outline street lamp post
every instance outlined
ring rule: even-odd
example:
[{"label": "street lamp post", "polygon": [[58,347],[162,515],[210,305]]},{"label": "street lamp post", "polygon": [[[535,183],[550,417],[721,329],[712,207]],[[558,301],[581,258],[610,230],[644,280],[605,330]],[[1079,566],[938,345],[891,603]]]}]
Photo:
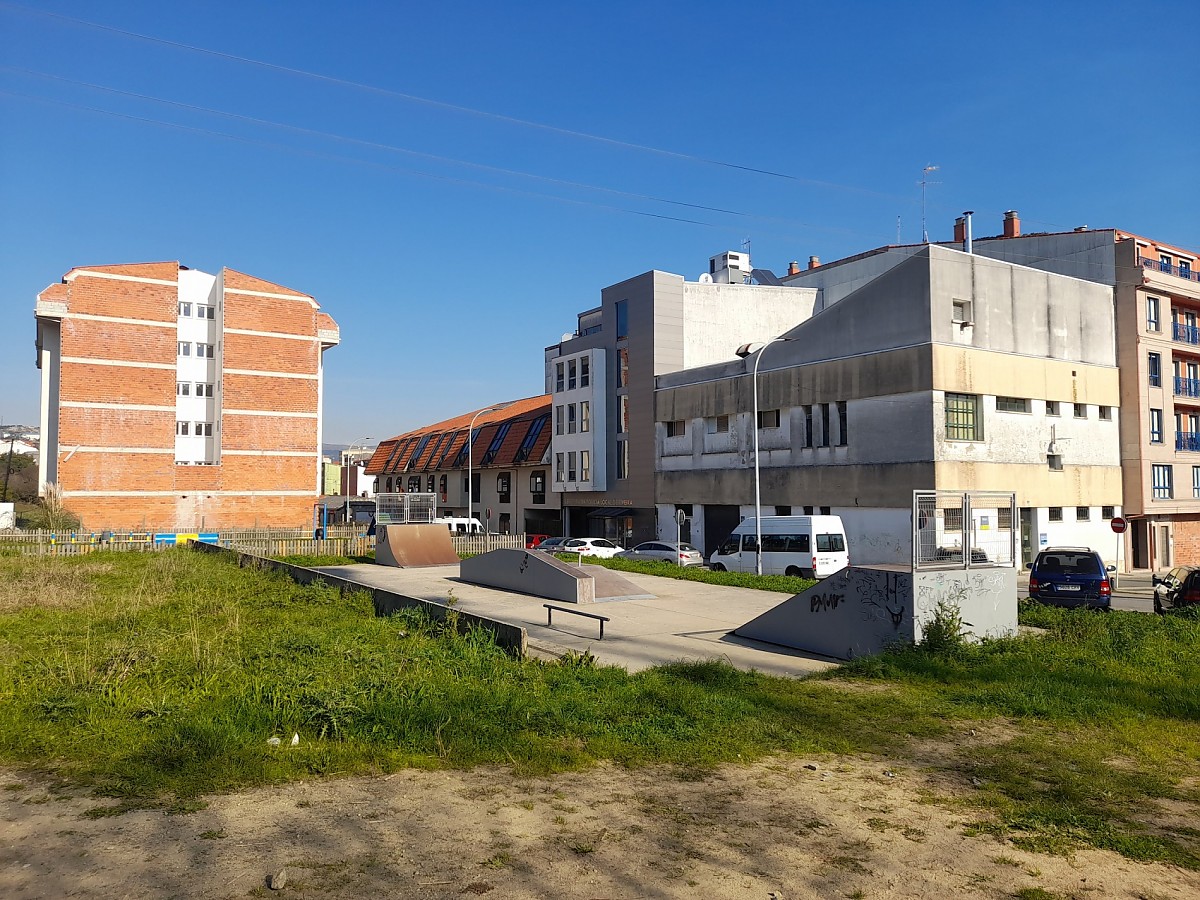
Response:
[{"label": "street lamp post", "polygon": [[472,517],[473,501],[473,482],[472,478],[473,456],[473,447],[472,436],[475,422],[480,415],[505,408],[512,403],[503,403],[487,407],[476,412],[470,422],[466,438],[468,454],[468,499],[466,517],[469,521]]},{"label": "street lamp post", "polygon": [[366,450],[366,444],[373,439],[368,436],[363,436],[350,444],[346,449],[342,451],[342,496],[349,496],[350,483],[349,472],[349,467],[353,462],[353,452],[355,448],[360,446]]},{"label": "street lamp post", "polygon": [[757,379],[758,367],[766,347],[774,343],[789,341],[788,337],[778,336],[767,341],[745,344],[738,348],[736,355],[743,358],[756,353],[752,376],[753,416],[752,426],[754,439],[754,473],[756,536],[756,574],[762,576],[761,494],[760,487],[758,400]]}]

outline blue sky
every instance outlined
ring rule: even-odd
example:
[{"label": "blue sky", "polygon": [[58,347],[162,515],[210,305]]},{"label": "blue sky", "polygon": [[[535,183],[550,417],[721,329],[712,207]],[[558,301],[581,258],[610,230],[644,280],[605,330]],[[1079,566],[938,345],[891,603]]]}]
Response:
[{"label": "blue sky", "polygon": [[342,345],[326,354],[326,440],[382,438],[480,406],[542,391],[542,349],[574,326],[574,313],[598,304],[600,288],[656,267],[695,279],[712,255],[749,239],[754,265],[782,272],[790,260],[833,259],[891,242],[920,240],[922,166],[936,164],[927,207],[929,237],[947,240],[962,209],[976,209],[976,235],[997,234],[1004,209],[1019,209],[1026,231],[1116,226],[1192,249],[1200,247],[1196,194],[1200,154],[1194,5],[1089,3],[657,3],[460,3],[6,2],[0,0],[0,413],[5,422],[37,422],[38,380],[33,351],[35,294],[75,265],[171,260],[211,272],[224,265],[310,293],[341,325]]}]

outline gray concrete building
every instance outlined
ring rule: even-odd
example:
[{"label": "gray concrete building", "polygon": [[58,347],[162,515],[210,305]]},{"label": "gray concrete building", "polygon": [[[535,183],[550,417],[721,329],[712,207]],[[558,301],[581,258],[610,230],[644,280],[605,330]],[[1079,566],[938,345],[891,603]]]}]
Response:
[{"label": "gray concrete building", "polygon": [[1121,510],[1121,474],[1117,416],[1120,399],[1112,287],[933,245],[885,248],[800,272],[794,268],[783,284],[807,294],[784,327],[758,318],[737,336],[753,342],[785,337],[760,352],[758,419],[752,412],[753,356],[655,371],[654,417],[658,532],[673,536],[675,514],[680,507],[691,516],[691,540],[708,553],[742,517],[754,514],[754,428],[758,431],[763,514],[834,513],[844,518],[853,563],[908,562],[911,557],[911,507],[913,490],[1016,491],[1020,521],[999,515],[969,524],[947,520],[940,538],[953,545],[955,527],[1007,533],[1016,527],[1025,559],[1049,543],[1089,544],[1114,558],[1117,550],[1106,520]]},{"label": "gray concrete building", "polygon": [[625,546],[658,537],[656,505],[654,380],[659,375],[735,359],[738,346],[766,332],[778,333],[811,315],[818,292],[814,288],[745,283],[753,276],[747,253],[727,252],[710,259],[709,270],[694,281],[663,271],[650,271],[602,289],[600,305],[578,314],[576,329],[545,350],[546,391],[551,395],[554,430],[550,451],[553,491],[561,495],[565,533],[577,536],[605,536]]},{"label": "gray concrete building", "polygon": [[[972,241],[975,254],[1109,285],[1115,290],[1117,357],[1120,373],[1120,424],[1124,511],[1131,520],[1123,554],[1132,569],[1161,569],[1179,564],[1200,562],[1200,326],[1200,270],[1196,252],[1113,228],[1093,229],[1083,226],[1068,232],[1023,234],[1016,210],[1005,213],[1001,234]],[[965,221],[956,224],[956,242],[965,241]]]}]

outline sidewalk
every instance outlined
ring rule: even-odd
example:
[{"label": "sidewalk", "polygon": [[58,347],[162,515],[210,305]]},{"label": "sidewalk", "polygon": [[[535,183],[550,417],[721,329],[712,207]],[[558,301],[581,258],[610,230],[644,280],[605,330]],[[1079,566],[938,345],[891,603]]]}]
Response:
[{"label": "sidewalk", "polygon": [[[580,607],[580,611],[609,617],[602,642],[598,637],[598,623],[590,618],[555,612],[553,627],[546,625],[545,599],[462,582],[457,565],[405,569],[366,564],[346,566],[317,567],[317,571],[406,595],[445,604],[451,596],[457,608],[526,628],[532,654],[557,657],[569,650],[592,653],[601,663],[620,666],[632,672],[679,660],[723,659],[736,668],[795,678],[837,666],[836,660],[730,635],[731,631],[793,595],[781,593],[712,585],[655,576],[621,572],[652,598],[604,601]],[[555,602],[556,607],[571,606]]]}]

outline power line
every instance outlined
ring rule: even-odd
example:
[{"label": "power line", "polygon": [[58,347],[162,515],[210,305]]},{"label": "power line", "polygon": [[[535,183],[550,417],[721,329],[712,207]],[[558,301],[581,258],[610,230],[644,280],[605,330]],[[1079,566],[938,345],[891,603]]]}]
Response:
[{"label": "power line", "polygon": [[509,176],[538,180],[557,185],[612,194],[618,196],[683,207],[692,209],[846,234],[857,234],[851,230],[813,224],[790,219],[682,201],[512,169],[420,151],[398,146],[246,115],[112,87],[21,67],[0,65],[0,71],[32,76],[196,112],[218,116],[233,120],[351,144],[371,149],[387,151]]},{"label": "power line", "polygon": [[864,188],[807,178],[796,175],[623,140],[452,103],[320,73],[145,34],[45,10],[39,10],[1,1],[0,6],[17,12],[54,19],[134,39],[286,74],[315,80],[332,85],[359,90],[446,110],[570,137],[691,162],[768,176],[813,186],[859,193],[893,200],[906,199]]}]

